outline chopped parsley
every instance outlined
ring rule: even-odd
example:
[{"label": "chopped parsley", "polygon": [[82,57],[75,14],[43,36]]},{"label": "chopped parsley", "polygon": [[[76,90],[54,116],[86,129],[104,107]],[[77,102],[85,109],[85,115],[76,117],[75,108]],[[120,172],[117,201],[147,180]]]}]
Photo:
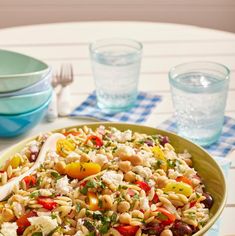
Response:
[{"label": "chopped parsley", "polygon": [[81,204],[79,203],[77,203],[76,207],[76,211],[79,212],[80,212],[81,208]]},{"label": "chopped parsley", "polygon": [[61,178],[62,177],[58,172],[54,171],[52,172],[51,173],[52,178],[53,177],[57,180]]}]

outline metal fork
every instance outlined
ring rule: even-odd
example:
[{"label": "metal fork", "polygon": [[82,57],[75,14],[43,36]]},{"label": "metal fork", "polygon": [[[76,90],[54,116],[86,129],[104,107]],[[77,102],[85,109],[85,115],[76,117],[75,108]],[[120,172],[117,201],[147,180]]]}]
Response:
[{"label": "metal fork", "polygon": [[58,98],[58,112],[59,116],[66,116],[70,114],[71,110],[71,98],[70,87],[69,85],[74,81],[74,77],[73,68],[71,64],[63,64],[61,67],[59,76],[58,77],[58,83],[62,86]]}]

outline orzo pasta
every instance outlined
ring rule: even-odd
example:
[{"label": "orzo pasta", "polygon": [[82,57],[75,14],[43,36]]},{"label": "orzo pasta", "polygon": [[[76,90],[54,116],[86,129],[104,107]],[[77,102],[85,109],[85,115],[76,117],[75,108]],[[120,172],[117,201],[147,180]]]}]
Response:
[{"label": "orzo pasta", "polygon": [[[120,236],[146,236],[151,235],[174,236],[192,235],[204,226],[209,218],[209,210],[212,206],[213,200],[209,193],[206,193],[200,177],[193,167],[190,152],[176,153],[168,138],[160,135],[150,135],[132,132],[131,130],[121,131],[113,127],[107,128],[101,126],[94,131],[87,127],[80,129],[63,130],[64,138],[57,140],[55,150],[51,148],[46,154],[44,162],[28,176],[24,177],[13,189],[12,194],[0,203],[0,236],[12,236],[17,235],[32,236],[49,235],[53,236],[72,235],[79,236],[83,235],[90,236],[107,235]],[[52,134],[40,135],[20,152],[11,157],[0,169],[0,185],[3,185],[25,172],[33,165],[42,146]]]}]

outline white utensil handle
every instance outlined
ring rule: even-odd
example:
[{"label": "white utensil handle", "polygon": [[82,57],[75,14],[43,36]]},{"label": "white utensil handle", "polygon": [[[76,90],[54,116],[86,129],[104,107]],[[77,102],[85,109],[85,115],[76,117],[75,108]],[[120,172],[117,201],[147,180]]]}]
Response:
[{"label": "white utensil handle", "polygon": [[46,117],[49,122],[51,122],[56,121],[54,120],[58,118],[58,117],[57,96],[56,92],[53,89],[52,95],[52,99],[50,104],[49,104],[47,113]]},{"label": "white utensil handle", "polygon": [[68,116],[71,112],[71,100],[70,87],[68,86],[64,86],[66,87],[62,87],[62,88],[59,95],[58,100],[58,110],[59,116]]}]

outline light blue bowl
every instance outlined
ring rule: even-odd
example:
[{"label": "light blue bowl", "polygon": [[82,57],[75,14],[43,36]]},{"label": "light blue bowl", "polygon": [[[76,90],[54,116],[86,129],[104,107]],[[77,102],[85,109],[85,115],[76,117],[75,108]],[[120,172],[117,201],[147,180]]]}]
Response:
[{"label": "light blue bowl", "polygon": [[22,95],[9,97],[4,97],[0,98],[0,114],[8,115],[12,115],[25,113],[33,110],[36,109],[41,106],[48,100],[52,93],[52,89],[50,86],[50,88],[44,91],[36,93]]},{"label": "light blue bowl", "polygon": [[22,89],[18,90],[14,92],[0,93],[0,98],[5,97],[16,96],[28,94],[33,93],[35,93],[47,90],[51,87],[51,85],[52,71],[50,70],[45,76],[43,79],[35,83],[34,84]]},{"label": "light blue bowl", "polygon": [[33,111],[18,115],[0,115],[0,137],[15,137],[24,133],[28,131],[38,124],[44,116],[47,110],[49,104],[51,100],[51,95],[48,100],[41,106]]},{"label": "light blue bowl", "polygon": [[18,90],[29,86],[39,81],[48,73],[50,69],[48,65],[42,61],[32,57],[22,54],[10,51],[0,49],[0,60],[1,64],[0,69],[0,92],[9,92]]}]

